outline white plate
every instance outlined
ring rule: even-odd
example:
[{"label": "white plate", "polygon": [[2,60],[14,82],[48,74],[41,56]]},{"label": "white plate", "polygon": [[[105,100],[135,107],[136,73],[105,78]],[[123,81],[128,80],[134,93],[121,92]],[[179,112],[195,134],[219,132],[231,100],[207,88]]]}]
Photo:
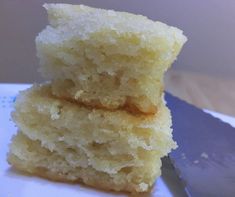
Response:
[{"label": "white plate", "polygon": [[[12,170],[6,160],[6,157],[8,149],[8,145],[12,136],[16,133],[16,129],[10,118],[10,112],[12,109],[12,102],[19,90],[26,89],[31,85],[5,84],[0,84],[0,197],[38,197],[36,196],[45,197],[49,196],[52,197],[76,197],[98,197],[96,196],[109,197],[114,196],[121,197],[128,196],[125,194],[115,193],[111,193],[97,190],[78,184],[70,184],[54,182],[43,179],[42,178],[26,176]],[[155,184],[153,191],[150,195],[155,196],[169,197],[173,195],[170,190],[170,186],[160,177]],[[235,119],[217,113],[209,112],[221,119],[235,125]]]}]

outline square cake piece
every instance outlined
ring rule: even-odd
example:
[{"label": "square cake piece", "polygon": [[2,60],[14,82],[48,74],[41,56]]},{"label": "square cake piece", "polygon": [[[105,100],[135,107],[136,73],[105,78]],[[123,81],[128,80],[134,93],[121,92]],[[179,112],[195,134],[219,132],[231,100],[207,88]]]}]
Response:
[{"label": "square cake piece", "polygon": [[52,93],[52,89],[50,84],[44,85],[35,85],[31,88],[20,93],[16,100],[15,106],[15,110],[12,114],[13,119],[19,130],[16,136],[13,138],[8,156],[8,161],[16,168],[26,172],[59,181],[83,182],[88,185],[108,190],[136,192],[143,192],[148,190],[153,184],[155,180],[161,173],[161,158],[175,148],[177,144],[172,140],[171,118],[169,110],[162,103],[157,113],[153,115],[131,114],[125,111],[120,110],[112,111],[88,108],[81,105],[56,98]]},{"label": "square cake piece", "polygon": [[163,75],[176,58],[186,40],[181,30],[162,23],[153,21],[144,16],[110,10],[98,9],[80,5],[56,4],[45,4],[44,6],[48,12],[49,24],[36,38],[37,55],[40,60],[40,71],[46,79],[52,80],[52,90],[54,95],[71,100],[90,106],[109,109],[118,109],[123,108],[126,110],[150,114],[156,113],[158,108],[161,104],[163,92]]}]

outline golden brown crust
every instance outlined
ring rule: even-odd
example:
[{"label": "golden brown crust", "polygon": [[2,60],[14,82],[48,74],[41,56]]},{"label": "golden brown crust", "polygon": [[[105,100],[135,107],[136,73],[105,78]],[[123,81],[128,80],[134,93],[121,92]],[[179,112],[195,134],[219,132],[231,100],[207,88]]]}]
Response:
[{"label": "golden brown crust", "polygon": [[[69,102],[78,104],[81,106],[85,106],[86,108],[93,109],[95,108],[98,109],[110,111],[123,110],[128,112],[131,114],[136,115],[140,114],[149,115],[153,115],[157,113],[158,109],[162,107],[159,103],[159,106],[156,106],[150,103],[149,102],[148,107],[145,108],[145,111],[141,110],[141,108],[131,102],[129,98],[127,98],[124,104],[116,108],[109,108],[101,104],[98,100],[94,101],[82,101],[73,99],[69,97],[62,96],[61,99],[69,101]],[[56,96],[55,96],[55,97],[59,98]]]},{"label": "golden brown crust", "polygon": [[54,80],[51,84],[51,91],[53,95],[57,98],[60,98],[66,100],[70,102],[80,104],[78,105],[84,106],[88,108],[92,108],[103,109],[108,111],[112,111],[121,110],[129,112],[134,115],[138,114],[149,115],[153,115],[157,113],[162,104],[162,99],[164,95],[164,86],[163,84],[159,84],[158,91],[159,91],[156,97],[158,97],[158,101],[154,101],[154,103],[148,98],[145,96],[134,97],[130,96],[125,96],[122,102],[120,102],[116,105],[107,104],[102,103],[100,99],[85,99],[78,97],[75,96],[67,91],[71,88],[65,86],[64,90],[63,90],[55,86],[62,82],[54,82]]}]

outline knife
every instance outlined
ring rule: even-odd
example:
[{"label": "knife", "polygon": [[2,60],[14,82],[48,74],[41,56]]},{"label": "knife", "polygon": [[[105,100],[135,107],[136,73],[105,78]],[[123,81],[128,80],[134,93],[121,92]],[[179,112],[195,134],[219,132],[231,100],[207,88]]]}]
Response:
[{"label": "knife", "polygon": [[168,106],[171,110],[173,121],[173,132],[174,138],[178,144],[178,148],[170,154],[170,158],[180,179],[184,181],[185,190],[188,196],[197,197],[235,197],[235,129],[228,124],[204,112],[200,109],[181,100],[167,93],[165,97]]}]

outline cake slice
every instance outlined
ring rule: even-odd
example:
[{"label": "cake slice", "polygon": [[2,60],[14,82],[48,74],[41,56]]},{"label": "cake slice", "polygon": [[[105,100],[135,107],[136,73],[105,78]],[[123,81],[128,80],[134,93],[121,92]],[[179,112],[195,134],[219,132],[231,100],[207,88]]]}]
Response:
[{"label": "cake slice", "polygon": [[114,109],[125,108],[125,110],[150,114],[156,113],[162,99],[163,91],[163,75],[176,58],[186,40],[181,30],[162,23],[153,21],[144,16],[110,10],[98,9],[80,5],[56,4],[45,4],[44,6],[48,12],[49,24],[36,38],[37,55],[40,61],[40,71],[46,79],[52,80],[52,90],[54,95],[70,100],[74,100],[81,103],[98,108]]},{"label": "cake slice", "polygon": [[13,119],[17,126],[19,131],[12,141],[8,158],[9,163],[18,169],[33,174],[48,178],[53,180],[75,182],[80,181],[92,186],[108,190],[136,192],[143,192],[148,190],[153,184],[155,180],[161,173],[161,158],[169,153],[172,149],[176,148],[176,143],[172,140],[171,117],[169,111],[166,106],[162,104],[156,114],[152,115],[144,115],[140,114],[134,115],[122,110],[112,111],[88,108],[78,104],[59,99],[52,95],[50,83],[45,85],[35,85],[31,88],[20,93],[15,104],[15,110],[12,114]]}]

